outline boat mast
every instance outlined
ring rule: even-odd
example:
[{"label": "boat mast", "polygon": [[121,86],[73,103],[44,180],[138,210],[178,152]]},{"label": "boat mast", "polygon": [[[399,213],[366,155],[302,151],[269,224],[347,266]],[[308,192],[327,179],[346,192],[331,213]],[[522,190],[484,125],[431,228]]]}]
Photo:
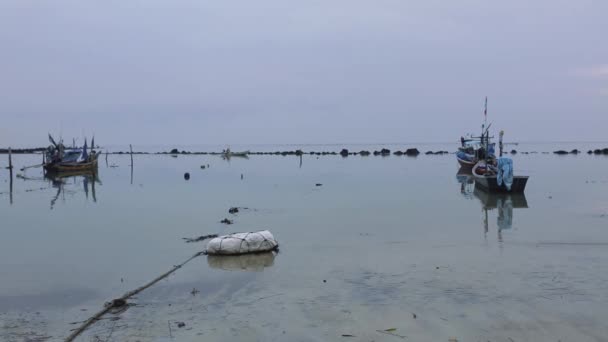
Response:
[{"label": "boat mast", "polygon": [[502,157],[503,153],[503,139],[504,131],[501,130],[499,134],[499,156]]}]

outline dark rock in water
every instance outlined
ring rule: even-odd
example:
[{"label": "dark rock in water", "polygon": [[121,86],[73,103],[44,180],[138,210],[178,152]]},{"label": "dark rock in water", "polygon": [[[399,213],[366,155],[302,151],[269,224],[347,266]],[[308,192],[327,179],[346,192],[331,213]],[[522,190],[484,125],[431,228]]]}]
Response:
[{"label": "dark rock in water", "polygon": [[512,150],[511,153],[512,154],[517,154],[517,151],[516,150]]},{"label": "dark rock in water", "polygon": [[386,156],[390,155],[391,151],[388,149],[383,149],[380,151],[375,151],[372,153],[376,156],[380,155],[382,156]]},{"label": "dark rock in water", "polygon": [[117,308],[123,307],[128,304],[127,303],[126,300],[119,298],[117,299],[115,299],[110,302],[105,303],[105,305],[106,307]]},{"label": "dark rock in water", "polygon": [[559,151],[554,151],[554,154],[563,155],[569,154],[567,153],[569,152],[562,150],[557,150]]},{"label": "dark rock in water", "polygon": [[190,178],[190,175],[187,171],[184,175],[184,179],[187,180],[191,179]]},{"label": "dark rock in water", "polygon": [[608,148],[605,148],[602,150],[603,154],[604,154],[608,155]]},{"label": "dark rock in water", "polygon": [[[47,148],[41,147],[37,148],[33,148],[17,149],[11,149],[11,153],[14,154],[33,154],[37,152],[42,152],[46,151]],[[1,148],[0,150],[0,154],[8,154],[8,149],[6,148]]]},{"label": "dark rock in water", "polygon": [[369,156],[370,154],[370,152],[368,151],[363,150],[358,153],[362,156]]},{"label": "dark rock in water", "polygon": [[303,155],[303,151],[301,150],[296,150],[295,153],[296,156],[301,156]]},{"label": "dark rock in water", "polygon": [[593,154],[593,152],[594,151],[590,150],[586,153],[589,154]]},{"label": "dark rock in water", "polygon": [[347,157],[349,153],[348,149],[342,149],[340,153],[341,156],[343,157]]},{"label": "dark rock in water", "polygon": [[602,150],[598,149],[597,149],[593,151],[595,155],[596,154],[602,154]]},{"label": "dark rock in water", "polygon": [[233,221],[226,218],[225,218],[219,222],[225,224],[229,225],[233,224]]},{"label": "dark rock in water", "polygon": [[419,150],[416,148],[410,148],[405,151],[405,154],[408,156],[418,156],[416,155],[420,154]]},{"label": "dark rock in water", "polygon": [[432,151],[428,151],[424,154],[429,155],[433,155],[434,153]]},{"label": "dark rock in water", "polygon": [[581,152],[577,149],[572,149],[574,150],[570,151],[570,154],[577,154]]},{"label": "dark rock in water", "polygon": [[178,149],[175,149],[175,148],[171,150],[170,153],[171,154],[178,154],[179,153]]},{"label": "dark rock in water", "polygon": [[401,151],[396,151],[392,154],[399,156],[403,155],[405,153]]},{"label": "dark rock in water", "polygon": [[177,327],[180,328],[185,327],[186,324],[183,322],[177,322]]},{"label": "dark rock in water", "polygon": [[207,167],[205,165],[200,165],[202,166],[199,168],[204,169]]},{"label": "dark rock in water", "polygon": [[235,214],[239,212],[239,209],[236,207],[232,207],[229,209],[229,213],[231,214]]},{"label": "dark rock in water", "polygon": [[333,151],[335,152],[330,152],[331,155],[337,155],[337,152]]},{"label": "dark rock in water", "polygon": [[322,186],[322,183],[317,183],[314,185],[318,187]]}]

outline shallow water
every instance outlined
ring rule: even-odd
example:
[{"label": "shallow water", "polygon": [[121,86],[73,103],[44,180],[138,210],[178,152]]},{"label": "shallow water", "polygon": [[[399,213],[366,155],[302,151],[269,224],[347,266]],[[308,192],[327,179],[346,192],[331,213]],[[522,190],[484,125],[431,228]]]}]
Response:
[{"label": "shallow water", "polygon": [[[84,341],[321,341],[349,339],[363,341],[392,341],[404,336],[415,341],[545,341],[608,341],[608,292],[608,156],[523,154],[513,156],[517,173],[531,175],[524,198],[488,196],[477,191],[466,176],[459,176],[454,155],[409,157],[303,156],[301,166],[299,157],[254,156],[226,161],[216,156],[177,156],[136,155],[132,176],[129,156],[109,155],[108,167],[102,157],[97,180],[72,176],[61,181],[44,179],[39,169],[16,172],[11,196],[7,170],[0,170],[0,341],[63,340],[77,325],[69,323],[86,320],[108,301],[148,282],[203,249],[205,243],[185,243],[181,238],[269,228],[280,242],[280,254],[221,260],[201,256],[130,301],[135,305],[96,323],[78,339]],[[522,151],[584,150],[608,146],[580,143],[561,146],[537,144],[512,147]],[[40,162],[37,155],[13,155],[16,168]],[[456,147],[440,144],[416,147],[425,150],[452,150]],[[230,206],[248,207],[236,215],[227,214]],[[228,227],[218,222],[227,216],[236,222]],[[291,150],[302,147],[274,147],[260,150]],[[339,151],[341,147],[303,148]],[[351,150],[382,148],[351,146]],[[189,181],[183,180],[184,171],[192,174]]]}]

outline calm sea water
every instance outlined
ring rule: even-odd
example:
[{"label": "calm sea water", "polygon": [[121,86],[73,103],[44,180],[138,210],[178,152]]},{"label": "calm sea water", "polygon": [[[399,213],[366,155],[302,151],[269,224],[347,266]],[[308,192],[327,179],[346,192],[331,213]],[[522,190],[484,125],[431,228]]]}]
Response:
[{"label": "calm sea water", "polygon": [[[83,341],[329,341],[351,339],[359,341],[393,341],[403,336],[414,341],[563,341],[608,341],[608,156],[520,154],[513,156],[516,173],[531,176],[524,196],[491,196],[475,191],[471,178],[459,174],[454,155],[406,157],[314,156],[295,157],[260,156],[226,161],[216,156],[172,156],[136,155],[132,175],[129,156],[111,155],[101,160],[97,180],[80,176],[49,180],[37,169],[16,172],[11,193],[8,172],[0,169],[0,341],[60,340],[106,302],[140,286],[205,248],[205,243],[184,243],[183,237],[269,229],[280,242],[280,254],[232,258],[196,258],[173,275],[138,295],[126,311],[99,321],[79,338]],[[569,143],[508,146],[523,152],[602,148],[608,144]],[[268,149],[233,145],[232,149],[339,151],[342,146],[274,146]],[[41,162],[38,155],[15,155],[16,168]],[[411,145],[422,150],[455,150],[454,144]],[[236,215],[227,214],[231,206],[248,207]],[[383,147],[368,146],[345,146],[353,151]],[[219,223],[224,218],[235,219],[230,227]],[[183,179],[185,171],[191,174],[189,182]],[[186,146],[190,150],[214,150]]]}]

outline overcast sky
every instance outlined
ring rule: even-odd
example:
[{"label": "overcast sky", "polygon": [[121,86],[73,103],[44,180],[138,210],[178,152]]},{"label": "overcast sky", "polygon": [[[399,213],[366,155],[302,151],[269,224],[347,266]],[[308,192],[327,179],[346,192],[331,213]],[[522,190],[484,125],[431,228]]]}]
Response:
[{"label": "overcast sky", "polygon": [[483,96],[489,97],[488,119],[494,127],[504,129],[509,140],[530,141],[608,140],[608,1],[570,0],[453,0],[255,0],[138,1],[126,0],[0,0],[0,146],[45,146],[47,131],[67,139],[95,135],[99,144],[202,144],[428,142],[457,141],[463,133],[478,132],[483,118]]}]

